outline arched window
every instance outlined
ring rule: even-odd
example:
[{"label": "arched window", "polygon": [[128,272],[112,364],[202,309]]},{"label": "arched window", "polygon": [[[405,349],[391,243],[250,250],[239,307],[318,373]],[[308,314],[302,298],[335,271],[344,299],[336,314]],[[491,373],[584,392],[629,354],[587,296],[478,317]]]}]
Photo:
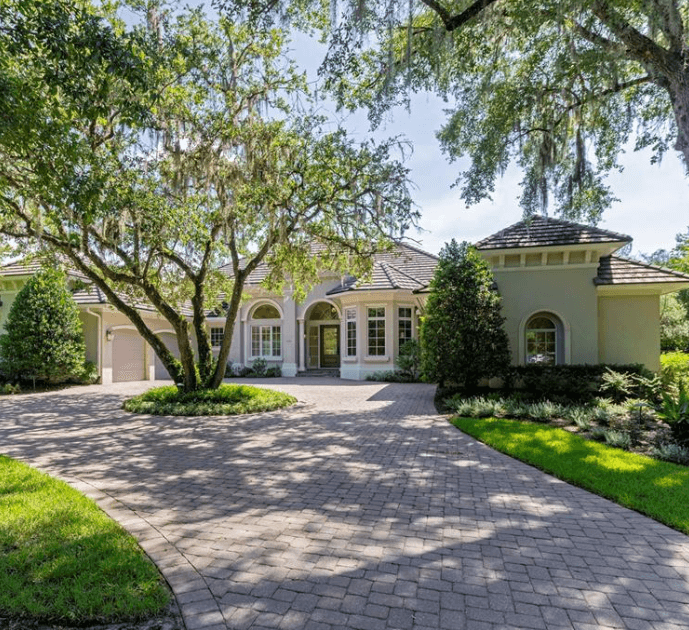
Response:
[{"label": "arched window", "polygon": [[562,326],[558,318],[550,313],[538,313],[530,318],[525,328],[526,340],[526,364],[554,365],[562,362],[562,347],[563,343]]},{"label": "arched window", "polygon": [[310,320],[318,321],[319,320],[340,320],[339,316],[335,307],[326,302],[318,302],[313,308],[309,317]]},{"label": "arched window", "polygon": [[270,304],[263,304],[257,308],[253,313],[253,319],[280,319],[280,314],[277,308]]},{"label": "arched window", "polygon": [[281,315],[276,307],[270,304],[262,304],[253,311],[252,320],[262,320],[251,325],[251,354],[252,358],[262,357],[268,359],[276,359],[281,357],[281,326],[277,322],[273,323],[265,320],[277,320],[281,319]]}]

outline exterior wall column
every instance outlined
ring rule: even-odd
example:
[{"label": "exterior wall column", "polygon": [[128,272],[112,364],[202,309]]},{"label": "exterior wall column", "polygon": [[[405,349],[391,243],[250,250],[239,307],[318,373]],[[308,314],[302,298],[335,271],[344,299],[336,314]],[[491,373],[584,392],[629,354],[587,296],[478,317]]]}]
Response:
[{"label": "exterior wall column", "polygon": [[296,304],[292,296],[292,290],[285,291],[285,297],[283,303],[283,314],[282,349],[283,361],[281,370],[283,376],[292,377],[296,375],[297,371],[297,345],[299,342],[299,337],[296,316]]},{"label": "exterior wall column", "polygon": [[300,317],[297,321],[297,336],[296,343],[298,346],[298,355],[299,371],[303,372],[306,370],[305,361],[305,332],[304,319]]}]

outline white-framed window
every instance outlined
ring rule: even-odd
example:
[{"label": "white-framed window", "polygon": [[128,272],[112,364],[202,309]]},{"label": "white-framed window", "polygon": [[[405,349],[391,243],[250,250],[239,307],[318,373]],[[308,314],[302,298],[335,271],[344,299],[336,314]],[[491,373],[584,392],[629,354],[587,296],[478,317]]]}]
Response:
[{"label": "white-framed window", "polygon": [[386,351],[385,342],[385,307],[367,307],[368,341],[368,356],[384,356]]},{"label": "white-framed window", "polygon": [[558,351],[558,329],[556,321],[548,315],[542,313],[534,316],[527,322],[525,334],[526,334],[526,364],[554,365],[557,363]]},{"label": "white-framed window", "polygon": [[211,327],[210,334],[211,346],[218,347],[222,345],[224,334],[224,327]]},{"label": "white-framed window", "polygon": [[356,308],[349,308],[345,310],[346,332],[346,356],[351,357],[355,357],[357,354],[357,323]]},{"label": "white-framed window", "polygon": [[281,331],[281,325],[274,321],[281,319],[280,313],[274,305],[270,304],[262,304],[255,309],[252,315],[251,336],[251,357],[256,358],[261,357],[269,359],[273,359],[281,357],[282,346],[281,341],[282,336]]},{"label": "white-framed window", "polygon": [[398,307],[398,332],[399,346],[412,339],[413,335],[412,317],[413,309],[410,307]]},{"label": "white-framed window", "polygon": [[252,328],[252,357],[276,358],[281,356],[281,326],[264,325],[260,326],[254,325]]}]

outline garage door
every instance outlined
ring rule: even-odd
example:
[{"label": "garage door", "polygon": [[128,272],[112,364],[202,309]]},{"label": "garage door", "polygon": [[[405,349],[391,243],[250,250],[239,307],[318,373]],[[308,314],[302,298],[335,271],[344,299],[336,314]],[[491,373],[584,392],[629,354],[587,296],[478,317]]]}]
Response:
[{"label": "garage door", "polygon": [[114,331],[113,346],[113,381],[115,382],[144,380],[145,376],[145,360],[144,341],[137,331],[124,329]]},{"label": "garage door", "polygon": [[[176,358],[180,357],[176,336],[174,333],[159,333],[159,336],[163,342]],[[155,376],[156,380],[166,380],[171,379],[170,375],[156,354],[155,357]]]}]

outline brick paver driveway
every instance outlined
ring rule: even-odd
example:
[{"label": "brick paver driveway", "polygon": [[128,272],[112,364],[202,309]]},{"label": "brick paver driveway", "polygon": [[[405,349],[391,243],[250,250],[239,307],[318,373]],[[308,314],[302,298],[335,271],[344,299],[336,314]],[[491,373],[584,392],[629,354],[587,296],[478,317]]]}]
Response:
[{"label": "brick paver driveway", "polygon": [[55,394],[0,400],[0,450],[67,479],[98,500],[103,507],[137,535],[175,590],[189,629],[445,628],[616,628],[689,629],[689,538],[661,525],[494,452],[455,430],[433,411],[431,386],[340,382],[326,379],[283,379],[270,384],[295,394],[303,404],[292,410],[239,418],[163,418],[136,416],[118,410],[122,397],[151,385],[146,383],[74,389]]}]

